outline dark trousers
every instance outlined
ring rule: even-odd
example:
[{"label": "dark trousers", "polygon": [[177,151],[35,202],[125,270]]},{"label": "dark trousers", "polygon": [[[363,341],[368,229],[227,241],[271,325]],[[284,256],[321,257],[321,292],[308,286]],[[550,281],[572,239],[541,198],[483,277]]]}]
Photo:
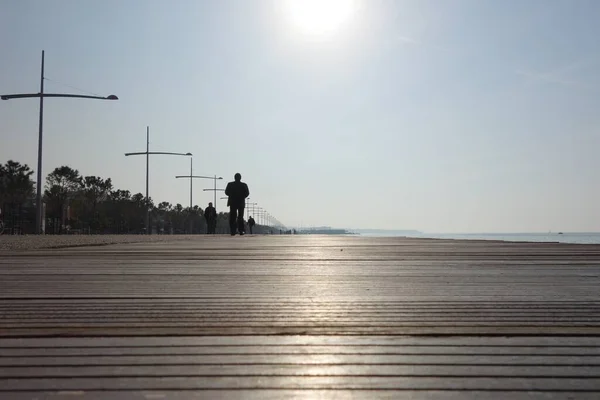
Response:
[{"label": "dark trousers", "polygon": [[253,235],[253,225],[248,224],[249,230],[251,235],[252,233]]},{"label": "dark trousers", "polygon": [[237,230],[241,235],[244,231],[244,206],[239,207],[231,206],[230,207],[229,222],[230,226],[230,230],[231,234],[235,234]]}]

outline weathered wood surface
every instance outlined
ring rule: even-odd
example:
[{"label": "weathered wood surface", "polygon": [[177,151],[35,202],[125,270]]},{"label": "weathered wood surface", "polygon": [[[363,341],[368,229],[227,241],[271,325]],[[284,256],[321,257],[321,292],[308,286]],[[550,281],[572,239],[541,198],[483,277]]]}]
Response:
[{"label": "weathered wood surface", "polygon": [[0,398],[237,398],[425,398],[429,399],[562,398],[600,398],[600,246],[346,237],[247,237],[200,237],[194,241],[0,253]]}]

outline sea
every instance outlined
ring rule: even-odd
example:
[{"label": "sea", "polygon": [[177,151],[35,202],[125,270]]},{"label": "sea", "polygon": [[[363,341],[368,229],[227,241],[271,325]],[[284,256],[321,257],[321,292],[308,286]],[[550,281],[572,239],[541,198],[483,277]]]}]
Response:
[{"label": "sea", "polygon": [[552,232],[544,233],[470,233],[466,234],[454,233],[429,233],[409,231],[379,230],[355,230],[354,232],[362,236],[395,237],[400,236],[404,237],[427,238],[448,239],[505,241],[518,242],[554,242],[565,243],[588,244],[600,244],[600,232],[572,232],[556,233]]}]

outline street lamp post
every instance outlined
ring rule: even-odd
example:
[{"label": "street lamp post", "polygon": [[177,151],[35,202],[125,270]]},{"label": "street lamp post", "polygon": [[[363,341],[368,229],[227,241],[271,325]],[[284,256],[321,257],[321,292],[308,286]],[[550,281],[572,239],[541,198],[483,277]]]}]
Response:
[{"label": "street lamp post", "polygon": [[[213,177],[207,176],[192,175],[191,172],[189,176],[178,176],[175,178],[183,178],[198,179],[210,179],[214,180],[214,189],[204,189],[204,191],[214,190],[215,195],[214,198],[214,206],[216,210],[216,192],[218,191],[216,188],[216,184],[217,180],[221,180],[224,178],[222,177],[217,177],[215,174]],[[223,189],[218,189],[221,190],[225,190]]]},{"label": "street lamp post", "polygon": [[271,217],[269,213],[265,211],[263,214],[263,224],[270,227],[271,225]]},{"label": "street lamp post", "polygon": [[267,213],[266,211],[262,213],[262,221],[264,226],[268,226],[268,211]]},{"label": "street lamp post", "polygon": [[208,178],[211,179],[215,179],[215,188],[213,189],[203,189],[203,191],[213,191],[214,193],[214,205],[216,209],[216,195],[217,191],[225,191],[225,189],[217,189],[216,186],[216,180],[220,179],[224,179],[222,177],[216,178],[216,175],[214,178],[210,177]]},{"label": "street lamp post", "polygon": [[[213,179],[215,183],[215,189],[216,187],[216,182],[217,180],[221,180],[224,178],[215,176],[213,177],[205,176],[193,175],[192,164],[190,164],[190,175],[182,176],[176,176],[176,178],[185,178],[190,179],[190,210],[192,207],[192,183],[193,179]],[[214,204],[215,210],[216,212],[216,189],[215,191],[215,199]]]},{"label": "street lamp post", "polygon": [[247,201],[251,198],[247,198],[246,201],[247,199],[246,210],[247,208],[249,214],[250,210],[248,210],[250,207],[251,205],[252,207],[252,215],[254,215],[254,206],[258,204],[259,203],[251,203]]},{"label": "street lamp post", "polygon": [[118,97],[114,95],[110,95],[105,97],[99,96],[79,95],[73,94],[51,93],[44,93],[44,65],[45,53],[42,49],[40,88],[40,93],[0,95],[1,100],[7,100],[23,98],[35,98],[39,97],[40,101],[39,116],[38,149],[36,199],[36,234],[41,234],[42,232],[42,157],[43,149],[43,113],[44,97],[76,98],[107,100],[118,100]]},{"label": "street lamp post", "polygon": [[261,225],[266,226],[267,226],[265,219],[265,213],[263,212],[258,214],[260,219],[261,219]]},{"label": "street lamp post", "polygon": [[253,212],[257,215],[257,217],[261,222],[258,223],[261,225],[265,225],[265,216],[267,213],[267,212],[264,208],[260,207],[257,207],[257,210]]},{"label": "street lamp post", "polygon": [[192,153],[160,152],[149,152],[149,127],[147,127],[147,148],[145,152],[141,152],[125,153],[125,156],[146,155],[146,217],[145,222],[146,234],[150,234],[149,227],[149,171],[149,155],[163,155],[186,156],[192,156]]},{"label": "street lamp post", "polygon": [[252,210],[253,216],[255,217],[257,224],[261,225],[260,224],[259,216],[258,214],[260,213],[261,207],[260,207],[253,205]]},{"label": "street lamp post", "polygon": [[193,179],[191,179],[193,174],[193,158],[190,158],[190,175],[188,176],[176,176],[176,178],[190,178],[190,207],[189,205],[190,211],[190,234],[194,233],[193,232],[193,219],[191,213],[192,213],[193,205]]}]

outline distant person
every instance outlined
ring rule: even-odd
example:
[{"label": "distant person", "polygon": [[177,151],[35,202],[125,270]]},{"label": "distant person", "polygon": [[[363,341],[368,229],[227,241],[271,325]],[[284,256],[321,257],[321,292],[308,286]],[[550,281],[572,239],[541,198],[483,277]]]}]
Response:
[{"label": "distant person", "polygon": [[212,202],[211,203],[210,201],[208,206],[204,211],[204,216],[206,220],[207,224],[207,234],[215,234],[217,218],[217,214]]},{"label": "distant person", "polygon": [[247,184],[241,181],[241,173],[236,173],[234,177],[234,181],[227,184],[225,191],[225,193],[228,197],[228,205],[230,208],[229,222],[230,226],[230,232],[233,237],[236,233],[236,229],[242,236],[244,233],[244,214],[245,200],[249,195],[249,190]]},{"label": "distant person", "polygon": [[253,228],[255,224],[255,221],[251,215],[248,220],[248,225],[250,233],[251,234],[253,234]]}]

